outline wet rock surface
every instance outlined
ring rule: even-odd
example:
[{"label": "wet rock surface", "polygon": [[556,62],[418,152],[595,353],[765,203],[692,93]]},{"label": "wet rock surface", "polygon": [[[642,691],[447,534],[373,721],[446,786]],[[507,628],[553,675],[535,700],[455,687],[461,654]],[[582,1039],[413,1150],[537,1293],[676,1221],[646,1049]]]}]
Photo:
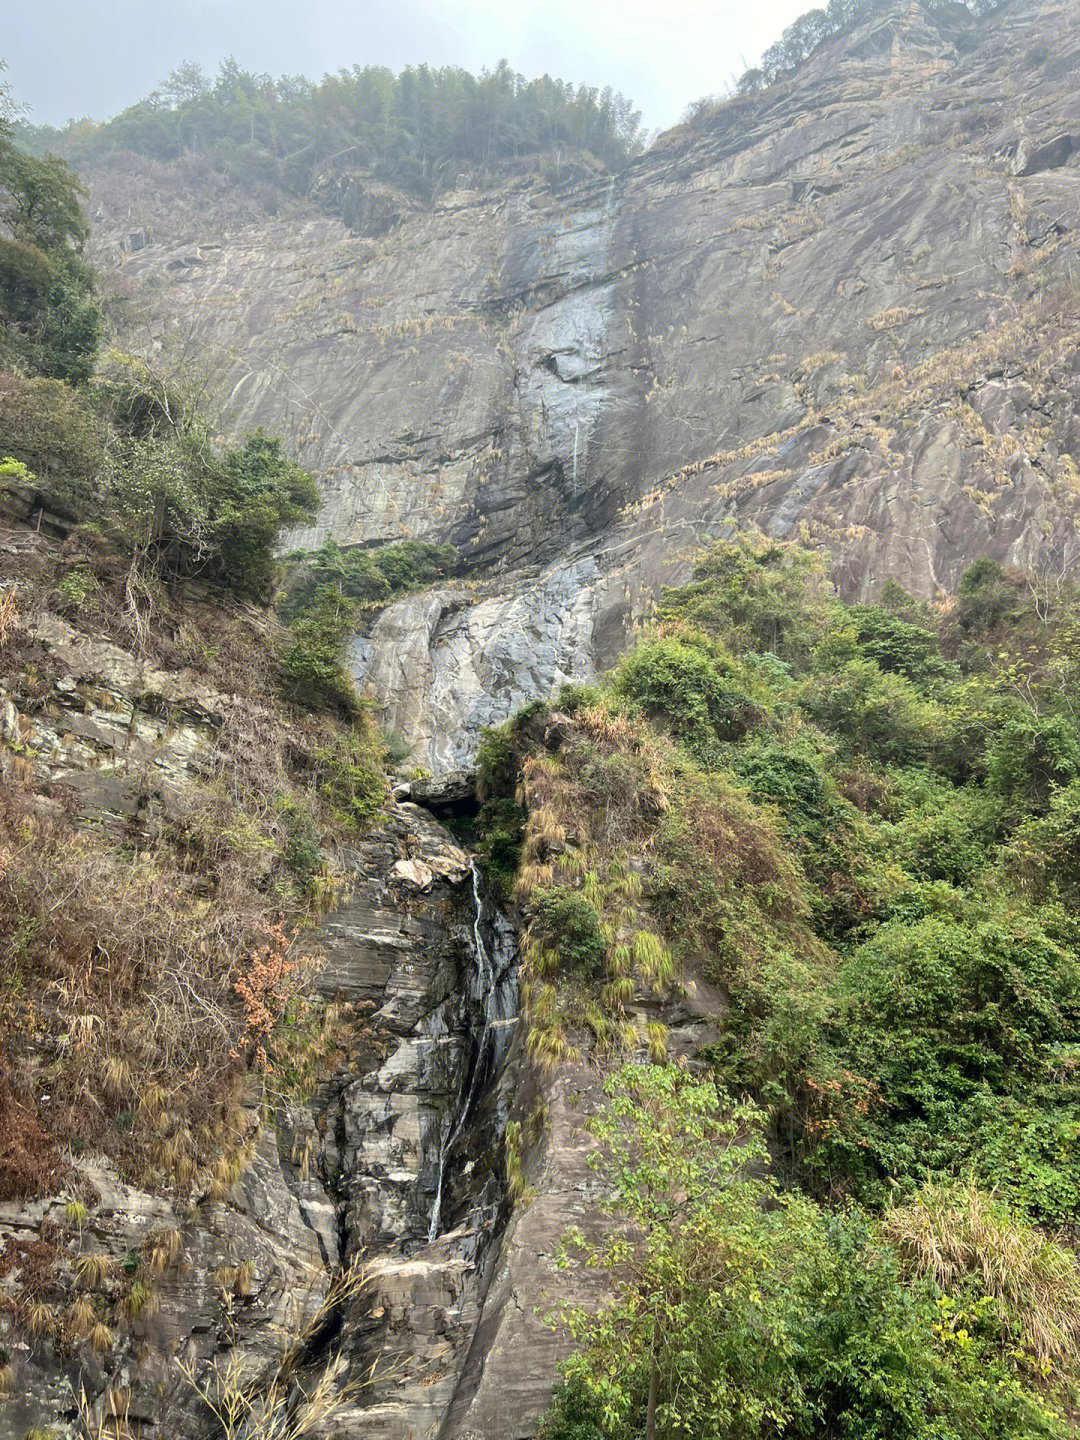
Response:
[{"label": "wet rock surface", "polygon": [[[281,427],[320,479],[324,502],[316,526],[294,538],[304,545],[418,538],[453,542],[481,578],[479,588],[448,586],[389,608],[353,662],[422,765],[438,773],[468,765],[480,726],[610,660],[657,586],[685,578],[693,550],[735,523],[828,547],[847,596],[871,597],[889,576],[925,598],[951,592],[963,567],[983,552],[1028,569],[1075,561],[1080,395],[1074,328],[1080,213],[1080,101],[1070,77],[1080,62],[1077,0],[1013,0],[985,20],[901,0],[822,46],[793,79],[722,107],[695,128],[670,131],[623,175],[553,191],[534,183],[445,195],[430,209],[403,204],[393,230],[375,239],[314,211],[260,219],[207,209],[201,265],[171,271],[200,229],[163,179],[137,195],[114,173],[93,181],[102,256],[135,288],[161,285],[175,324],[214,357],[232,425]],[[120,244],[135,229],[154,237],[133,253]]]},{"label": "wet rock surface", "polygon": [[[601,1102],[603,1067],[592,1060],[545,1077],[525,1063],[515,1024],[513,934],[478,887],[468,854],[430,812],[468,803],[480,728],[612,661],[658,587],[684,579],[697,548],[739,523],[829,548],[844,593],[869,598],[889,576],[925,597],[946,596],[964,566],[983,552],[1036,572],[1075,564],[1080,483],[1080,357],[1075,330],[1080,209],[1080,8],[1076,0],[1011,0],[987,21],[903,1],[822,47],[795,78],[669,134],[623,175],[554,191],[524,180],[493,194],[459,190],[427,208],[356,178],[272,216],[217,177],[134,162],[92,178],[100,261],[161,310],[179,341],[210,356],[232,428],[272,425],[318,475],[324,499],[317,525],[293,543],[450,540],[472,568],[469,579],[398,600],[355,643],[351,664],[429,775],[403,779],[384,821],[340,859],[340,897],[325,920],[322,992],[350,1017],[349,1055],[306,1104],[286,1107],[261,1133],[253,1166],[230,1199],[183,1214],[85,1162],[101,1201],[91,1211],[94,1243],[119,1259],[156,1227],[180,1228],[185,1257],[163,1289],[161,1308],[89,1382],[97,1400],[117,1390],[143,1435],[198,1440],[208,1432],[174,1366],[235,1355],[254,1382],[272,1361],[288,1299],[317,1310],[336,1268],[362,1256],[369,1283],[338,1310],[335,1340],[356,1389],[332,1434],[393,1440],[530,1440],[545,1408],[567,1337],[547,1323],[561,1301],[594,1297],[589,1277],[554,1264],[565,1228],[603,1224],[586,1120]],[[39,640],[53,660],[47,710],[0,692],[0,726],[94,819],[116,824],[144,804],[182,805],[185,778],[210,763],[223,701],[191,676],[152,673],[47,616]],[[23,1388],[0,1412],[0,1440],[71,1419],[67,1362],[40,1344],[16,1356]],[[715,997],[692,994],[662,1013],[677,1053],[706,1041]],[[528,1197],[506,1201],[506,1118],[536,1122],[521,1162]],[[38,1207],[0,1207],[0,1242],[9,1247],[65,1205],[61,1196]],[[217,1273],[251,1258],[251,1295],[223,1299]]]},{"label": "wet rock surface", "polygon": [[[254,1137],[251,1163],[224,1199],[195,1194],[185,1205],[123,1183],[106,1161],[72,1155],[72,1177],[63,1192],[40,1202],[0,1204],[0,1298],[21,1296],[34,1266],[50,1266],[49,1292],[78,1297],[80,1256],[102,1257],[116,1278],[162,1234],[175,1234],[175,1252],[153,1282],[154,1301],[100,1355],[20,1331],[12,1392],[0,1405],[0,1440],[19,1440],[36,1426],[73,1434],[80,1393],[99,1420],[122,1415],[133,1435],[198,1440],[213,1430],[192,1385],[228,1367],[255,1392],[273,1376],[287,1340],[308,1326],[342,1328],[342,1342],[311,1357],[315,1373],[337,1354],[355,1398],[344,1434],[387,1437],[426,1433],[450,1406],[470,1349],[505,1217],[502,1140],[511,1095],[517,1019],[516,947],[513,929],[487,899],[471,857],[427,810],[408,801],[391,805],[367,835],[334,857],[337,900],[323,920],[319,991],[342,1015],[345,1051],[306,1103],[280,1101],[263,1114],[251,1094],[242,1125]],[[195,779],[206,782],[233,702],[190,673],[160,669],[106,639],[82,633],[56,614],[40,613],[28,633],[44,657],[39,688],[27,695],[10,678],[0,682],[3,766],[28,765],[46,788],[61,786],[84,824],[119,828],[149,807],[182,816]],[[366,1276],[344,1315],[325,1310],[335,1277],[353,1265]]]}]

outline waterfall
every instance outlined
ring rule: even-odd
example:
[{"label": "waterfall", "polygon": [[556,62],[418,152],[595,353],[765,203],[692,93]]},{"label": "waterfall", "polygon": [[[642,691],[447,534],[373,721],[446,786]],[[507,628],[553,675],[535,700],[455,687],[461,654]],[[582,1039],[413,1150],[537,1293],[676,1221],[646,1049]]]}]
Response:
[{"label": "waterfall", "polygon": [[436,1188],[429,1219],[427,1239],[429,1243],[437,1238],[440,1228],[444,1181],[449,1158],[470,1116],[482,1078],[495,1073],[505,1053],[517,1017],[509,1013],[514,1001],[514,987],[503,984],[504,976],[496,966],[483,934],[486,914],[479,869],[474,858],[470,858],[474,911],[471,946],[474,964],[469,997],[478,1008],[480,1021],[479,1037],[469,1075],[456,1111],[441,1140],[436,1163]]}]

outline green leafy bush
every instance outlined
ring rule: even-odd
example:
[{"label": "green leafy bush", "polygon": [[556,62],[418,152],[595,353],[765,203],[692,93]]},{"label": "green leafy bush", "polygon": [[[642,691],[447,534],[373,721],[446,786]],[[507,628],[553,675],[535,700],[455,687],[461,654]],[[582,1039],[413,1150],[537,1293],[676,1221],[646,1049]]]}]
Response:
[{"label": "green leafy bush", "polygon": [[617,1210],[636,1240],[617,1227],[606,1242],[593,1246],[579,1233],[568,1236],[567,1260],[607,1271],[615,1294],[597,1315],[571,1307],[562,1317],[581,1347],[565,1367],[566,1382],[546,1422],[545,1440],[638,1440],[642,1435],[814,1440],[826,1435],[862,1440],[1023,1440],[1066,1435],[1067,1421],[1002,1349],[1000,1319],[989,1294],[943,1291],[931,1277],[905,1272],[901,1255],[866,1217],[854,1209],[830,1214],[796,1193],[783,1193],[763,1175],[765,1117],[751,1107],[734,1105],[710,1084],[672,1066],[627,1066],[609,1083],[610,1108],[592,1124],[601,1144],[600,1162]]},{"label": "green leafy bush", "polygon": [[602,703],[602,691],[598,686],[569,681],[560,688],[555,701],[555,708],[569,714],[575,714],[582,710],[590,709]]},{"label": "green leafy bush", "polygon": [[80,204],[87,192],[81,182],[56,155],[32,156],[19,149],[12,138],[10,122],[0,116],[0,358],[50,378],[78,384],[91,376],[100,337],[101,316],[95,299],[95,274],[81,257],[88,229]]},{"label": "green leafy bush", "polygon": [[386,782],[375,753],[363,746],[357,738],[344,740],[336,746],[319,749],[315,753],[317,783],[320,796],[343,823],[362,829],[367,827],[379,812],[386,798]]},{"label": "green leafy bush", "polygon": [[458,566],[457,552],[449,544],[435,545],[419,542],[344,549],[329,538],[318,550],[310,553],[294,552],[287,557],[291,570],[285,584],[280,608],[285,618],[294,619],[328,586],[347,598],[369,604],[385,604],[396,595],[427,587],[452,574]]},{"label": "green leafy bush", "polygon": [[533,898],[536,909],[535,936],[541,943],[545,943],[557,951],[563,964],[587,978],[597,976],[603,967],[606,945],[601,929],[599,916],[591,903],[579,892],[561,888],[556,888],[543,892],[537,892]]},{"label": "green leafy bush", "polygon": [[845,618],[852,629],[859,654],[873,661],[884,671],[903,675],[920,687],[939,679],[955,676],[958,672],[955,665],[941,657],[939,637],[928,630],[903,620],[883,609],[867,606],[853,606],[848,609]]},{"label": "green leafy bush", "polygon": [[997,628],[1002,622],[1016,619],[1025,607],[1015,583],[1009,580],[999,564],[986,556],[975,562],[961,577],[958,596],[957,619],[961,629],[974,635],[984,634]]},{"label": "green leafy bush", "polygon": [[309,810],[294,800],[286,798],[280,802],[279,807],[285,830],[284,860],[302,894],[312,894],[315,878],[322,867],[322,852],[317,828],[313,817]]},{"label": "green leafy bush", "polygon": [[204,487],[215,566],[234,590],[265,596],[275,572],[274,548],[283,529],[313,518],[319,501],[315,481],[284,453],[281,440],[260,429],[251,434],[239,448],[226,449],[211,470]]},{"label": "green leafy bush", "polygon": [[722,641],[730,654],[763,653],[800,666],[807,662],[836,612],[821,557],[791,545],[776,544],[759,537],[740,536],[729,543],[711,546],[694,567],[693,583],[678,590],[666,590],[657,609],[657,620],[663,623],[686,623]]},{"label": "green leafy bush", "polygon": [[481,804],[476,824],[480,837],[478,851],[486,873],[499,896],[506,902],[510,899],[524,841],[524,813],[516,795],[519,772],[519,758],[509,725],[483,729],[477,753],[477,797]]},{"label": "green leafy bush", "polygon": [[1067,906],[1072,914],[1080,913],[1080,781],[1072,780],[1069,784],[1056,789],[1049,796],[1044,813],[1024,820],[1016,829],[1006,852],[1007,863],[1015,882],[1026,892],[1041,900],[1053,899]]},{"label": "green leafy bush", "polygon": [[905,766],[931,764],[954,753],[953,719],[940,704],[927,700],[906,676],[883,671],[870,660],[852,660],[833,672],[819,676],[806,683],[802,703],[813,718],[844,741],[851,754],[864,755],[878,764]]},{"label": "green leafy bush", "polygon": [[0,445],[11,458],[25,465],[34,474],[36,485],[49,500],[50,507],[73,518],[102,502],[101,472],[104,461],[106,428],[101,417],[73,390],[58,379],[28,378],[6,371],[0,374]]},{"label": "green leafy bush", "polygon": [[988,748],[989,783],[1007,804],[1042,813],[1056,792],[1080,777],[1080,738],[1075,717],[1064,713],[1039,713],[1028,708],[1011,705]]},{"label": "green leafy bush", "polygon": [[698,758],[707,761],[714,751],[717,741],[737,740],[762,721],[761,712],[751,699],[727,678],[735,671],[730,662],[702,646],[671,637],[647,641],[634,648],[620,663],[614,675],[613,693],[633,711],[640,711],[652,718],[663,717],[674,732]]},{"label": "green leafy bush", "polygon": [[831,1041],[844,1067],[869,1079],[880,1099],[855,1125],[855,1144],[872,1176],[902,1180],[970,1164],[993,1184],[1006,1180],[993,1156],[1005,1134],[1012,1133],[1014,1147],[1041,1115],[1053,1126],[1054,1116],[1068,1128],[1080,1085],[1043,1089],[1043,1080],[1060,1062],[1061,1049],[1080,1035],[1080,965],[1074,952],[1031,919],[991,917],[975,921],[932,914],[920,920],[886,923],[843,961],[837,975],[837,1008],[830,1023]]},{"label": "green leafy bush", "polygon": [[291,627],[292,642],[282,657],[282,667],[289,695],[305,699],[309,703],[337,706],[347,712],[353,711],[357,703],[355,688],[344,667],[344,653],[347,642],[355,633],[355,604],[331,588],[325,586]]}]

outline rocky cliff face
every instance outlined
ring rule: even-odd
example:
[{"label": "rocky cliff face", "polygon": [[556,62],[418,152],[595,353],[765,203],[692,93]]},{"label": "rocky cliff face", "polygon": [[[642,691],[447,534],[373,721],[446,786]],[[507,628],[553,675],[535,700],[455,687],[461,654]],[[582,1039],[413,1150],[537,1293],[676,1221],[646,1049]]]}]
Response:
[{"label": "rocky cliff face", "polygon": [[197,206],[179,178],[151,171],[95,176],[94,207],[103,258],[170,317],[164,333],[212,355],[231,424],[283,426],[322,484],[319,524],[297,542],[369,543],[406,536],[453,541],[480,580],[479,589],[453,587],[393,606],[355,657],[393,723],[437,771],[468,759],[479,725],[613,657],[649,592],[686,572],[687,556],[708,537],[741,522],[829,547],[844,591],[867,597],[890,575],[924,597],[948,593],[964,565],[981,553],[1034,569],[1075,559],[1080,388],[1075,340],[1080,107],[1071,78],[1080,62],[1076,0],[1016,0],[980,23],[959,8],[900,3],[825,45],[794,79],[720,108],[692,129],[671,131],[624,175],[558,193],[533,185],[447,195],[431,211],[401,204],[393,228],[373,239],[312,211],[255,219],[236,201]]},{"label": "rocky cliff face", "polygon": [[[338,898],[323,922],[318,989],[338,1015],[344,1043],[307,1103],[282,1101],[261,1117],[253,1090],[242,1122],[251,1137],[250,1165],[222,1199],[195,1193],[187,1204],[124,1183],[102,1156],[75,1154],[63,1190],[39,1201],[0,1203],[0,1298],[35,1292],[77,1295],[87,1254],[116,1275],[165,1235],[173,1237],[149,1306],[102,1353],[3,1324],[5,1356],[14,1356],[15,1378],[0,1406],[0,1440],[21,1440],[33,1428],[68,1427],[76,1420],[80,1393],[103,1433],[198,1440],[212,1430],[212,1417],[192,1386],[213,1397],[215,1375],[228,1376],[257,1394],[279,1373],[281,1352],[300,1341],[299,1361],[315,1375],[343,1373],[353,1384],[342,1433],[385,1440],[434,1433],[455,1404],[467,1411],[481,1382],[474,1340],[508,1216],[502,1145],[520,1063],[514,930],[488,900],[478,870],[431,813],[409,802],[392,805],[371,832],[336,858]],[[43,611],[32,621],[32,637],[47,662],[47,693],[24,696],[12,676],[0,683],[0,774],[29,770],[40,785],[64,788],[84,824],[120,828],[148,804],[180,814],[209,768],[229,698],[187,672],[156,667],[114,643],[85,634],[58,615]],[[91,1197],[71,1253],[57,1242],[71,1226],[68,1208],[79,1193]],[[540,1367],[531,1418],[543,1408],[545,1367]]]},{"label": "rocky cliff face", "polygon": [[[453,542],[469,578],[394,603],[354,645],[353,666],[436,777],[469,765],[480,727],[612,660],[655,589],[684,576],[699,545],[739,523],[828,547],[844,591],[867,597],[890,575],[923,596],[946,597],[964,565],[983,552],[1036,571],[1075,563],[1080,496],[1080,132],[1078,0],[1011,0],[989,20],[903,2],[824,46],[794,79],[667,135],[623,176],[558,192],[524,181],[499,193],[455,192],[427,209],[349,178],[347,224],[298,203],[273,216],[218,181],[132,162],[92,178],[99,258],[151,322],[130,343],[206,356],[231,426],[273,425],[321,479],[319,524],[295,543],[369,544],[406,537]],[[547,1402],[563,1338],[544,1323],[568,1285],[554,1261],[565,1227],[597,1223],[586,1119],[597,1103],[602,1073],[590,1062],[544,1077],[528,1066],[517,1038],[513,933],[487,900],[465,853],[430,812],[405,799],[341,861],[342,897],[325,920],[322,989],[344,1015],[351,1044],[312,1098],[262,1129],[251,1169],[231,1199],[180,1213],[89,1163],[95,1247],[121,1260],[153,1230],[179,1228],[184,1245],[154,1315],[89,1383],[98,1406],[119,1405],[144,1436],[200,1437],[207,1429],[174,1365],[178,1355],[197,1369],[231,1354],[256,1384],[271,1371],[291,1299],[319,1323],[303,1364],[355,1383],[334,1435],[452,1440],[528,1440]],[[87,819],[124,815],[152,776],[166,802],[212,746],[219,698],[45,617],[40,639],[58,662],[47,731],[5,694],[0,724],[76,792]],[[24,1390],[0,1415],[0,1440],[71,1417],[63,1360],[42,1344],[17,1357]],[[711,997],[692,994],[664,1012],[676,1052],[706,1039]],[[58,1201],[0,1209],[0,1233],[9,1249],[39,1231]],[[510,1205],[505,1182],[507,1117],[519,1124],[529,1203]],[[368,1279],[357,1291],[331,1291],[332,1276],[361,1254]],[[240,1293],[220,1281],[246,1259],[252,1270]],[[169,724],[146,698],[165,695]]]},{"label": "rocky cliff face", "polygon": [[[529,1063],[519,1030],[516,938],[467,853],[428,809],[404,799],[392,804],[371,831],[335,856],[336,898],[322,922],[317,990],[334,1012],[340,1040],[308,1100],[279,1098],[261,1114],[257,1086],[246,1097],[240,1124],[249,1137],[249,1163],[224,1195],[197,1190],[184,1201],[125,1183],[103,1156],[73,1151],[62,1188],[40,1200],[0,1202],[0,1301],[0,1342],[14,1365],[10,1392],[0,1396],[0,1440],[20,1440],[37,1427],[65,1437],[95,1433],[153,1440],[200,1440],[218,1432],[204,1398],[244,1390],[255,1406],[280,1378],[283,1352],[309,1393],[323,1378],[346,1393],[329,1429],[303,1432],[369,1440],[530,1440],[547,1406],[568,1336],[550,1324],[561,1301],[588,1299],[596,1282],[585,1272],[567,1275],[556,1261],[570,1225],[595,1235],[604,1222],[587,1121],[600,1105],[604,1068],[592,1055],[552,1076]],[[42,659],[24,695],[18,674],[0,679],[0,775],[29,774],[40,787],[61,787],[84,826],[121,829],[147,808],[180,815],[211,768],[230,698],[190,672],[163,667],[43,609],[28,623]],[[64,1331],[36,1332],[10,1320],[27,1314],[26,1293],[73,1305],[90,1284],[82,1267],[90,1256],[109,1273],[95,1285],[114,1299],[126,1266],[169,1246],[154,1272],[152,1305],[132,1315],[101,1354]],[[673,1053],[689,1052],[711,1037],[715,997],[692,989],[664,1008]],[[641,996],[628,1019],[643,1033],[659,1002]],[[73,1232],[70,1207],[80,1194],[90,1201]],[[507,1181],[511,1153],[521,1182],[515,1202]]]}]

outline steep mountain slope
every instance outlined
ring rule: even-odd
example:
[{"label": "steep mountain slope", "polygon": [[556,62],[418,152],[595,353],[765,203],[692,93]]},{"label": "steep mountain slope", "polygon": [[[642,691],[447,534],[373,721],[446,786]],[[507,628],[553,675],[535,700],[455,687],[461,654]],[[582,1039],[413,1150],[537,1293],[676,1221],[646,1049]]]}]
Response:
[{"label": "steep mountain slope", "polygon": [[[321,810],[327,752],[317,724],[269,702],[281,640],[267,611],[245,604],[223,646],[220,595],[186,595],[159,663],[102,626],[87,577],[110,560],[91,534],[57,545],[38,503],[8,512],[2,538],[15,606],[0,617],[0,777],[30,796],[9,827],[28,863],[50,826],[77,857],[114,845],[116,872],[152,841],[177,846],[195,914],[218,914],[213,872],[245,859],[236,889],[270,908],[295,863],[307,878],[323,961],[304,1007],[281,1014],[296,1043],[262,1091],[238,1065],[223,1124],[235,1149],[171,1189],[162,1174],[117,1168],[135,1123],[172,1145],[181,1128],[140,1094],[97,1086],[97,1150],[72,1146],[59,1179],[0,1203],[0,1307],[20,1338],[0,1370],[17,1387],[0,1411],[0,1440],[48,1425],[78,1430],[76,1382],[100,1431],[197,1440],[212,1427],[191,1389],[230,1372],[248,1400],[298,1414],[300,1389],[337,1388],[338,1415],[313,1433],[376,1439],[535,1440],[571,1338],[550,1323],[559,1301],[595,1301],[601,1274],[560,1262],[569,1227],[598,1242],[613,1231],[593,1157],[604,1081],[623,1055],[726,1061],[733,1088],[772,1095],[779,1163],[796,1164],[797,1130],[861,1151],[896,1138],[863,1101],[864,1069],[816,1067],[838,968],[871,925],[921,923],[971,961],[980,1004],[940,999],[942,1043],[996,1059],[999,941],[1016,981],[1016,1051],[999,1094],[1006,1153],[1066,1196],[1035,1212],[1049,1224],[1074,1213],[1074,1167],[1049,1147],[1075,1139],[1073,928],[1055,910],[1047,934],[1016,919],[1040,888],[1075,908],[1075,630],[1059,578],[1080,553],[1079,0],[1010,0],[989,19],[904,1],[827,42],[789,81],[702,113],[619,176],[555,192],[534,180],[445,196],[429,208],[358,175],[338,177],[352,228],[295,199],[275,212],[200,164],[166,167],[131,158],[93,177],[92,227],[131,347],[164,373],[183,355],[203,366],[235,432],[268,423],[319,477],[324,505],[296,545],[423,539],[456,546],[463,575],[390,604],[352,644],[353,667],[434,776],[371,797],[363,829]],[[986,566],[950,619],[915,604],[845,616],[813,558],[782,546],[715,554],[703,585],[667,599],[665,626],[606,685],[526,712],[485,746],[480,824],[470,811],[479,727],[613,661],[661,585],[686,578],[703,543],[743,523],[825,548],[844,595],[870,598],[892,577],[924,598],[946,599],[971,559],[986,552],[1029,571],[1032,583]],[[9,1032],[44,1105],[53,1099],[48,1050],[11,986]],[[862,1043],[904,1070],[885,996],[899,970],[886,948]],[[464,834],[514,887],[514,925],[496,909]],[[90,975],[89,960],[54,1027],[58,1077]],[[1023,1149],[1012,1103],[1047,1109],[1057,1129]],[[576,970],[561,925],[591,914],[593,954]],[[73,954],[109,938],[94,914],[73,930]],[[238,771],[259,824],[225,809]],[[301,780],[323,829],[294,827]],[[952,1156],[968,1113],[933,1132]],[[751,623],[729,624],[725,604],[749,598]]]},{"label": "steep mountain slope", "polygon": [[445,196],[430,211],[402,202],[396,227],[376,240],[303,208],[271,218],[197,180],[141,162],[94,176],[94,219],[103,258],[167,322],[163,333],[210,354],[232,424],[283,427],[323,485],[319,526],[296,541],[363,543],[402,535],[452,541],[480,578],[479,589],[450,588],[391,608],[355,659],[422,760],[442,770],[470,754],[478,726],[616,654],[647,592],[683,572],[690,549],[736,520],[829,546],[843,591],[867,597],[890,575],[923,597],[949,591],[963,565],[982,552],[1036,570],[1075,558],[1080,388],[1075,344],[1080,106],[1071,78],[1080,60],[1076,0],[1016,0],[979,22],[961,8],[898,3],[824,45],[794,78],[668,134],[623,176],[556,193],[535,184]]}]

